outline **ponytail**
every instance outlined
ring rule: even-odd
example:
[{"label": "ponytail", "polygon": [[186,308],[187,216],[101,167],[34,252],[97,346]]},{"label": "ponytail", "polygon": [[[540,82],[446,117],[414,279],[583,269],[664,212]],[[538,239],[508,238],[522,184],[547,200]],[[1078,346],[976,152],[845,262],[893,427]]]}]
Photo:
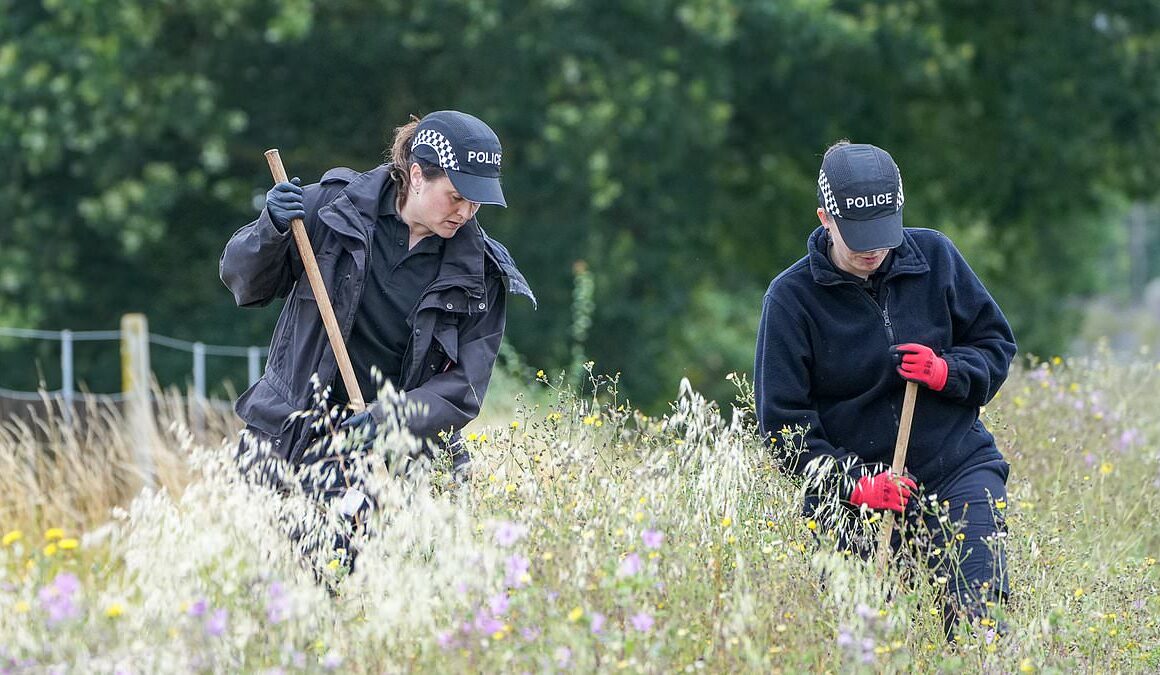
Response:
[{"label": "ponytail", "polygon": [[445,174],[442,168],[432,164],[422,159],[413,157],[411,148],[420,119],[412,114],[410,121],[394,129],[394,135],[387,159],[391,163],[390,176],[398,187],[400,206],[406,201],[411,192],[410,177],[410,165],[417,162],[423,170],[423,175],[427,178],[435,178]]}]

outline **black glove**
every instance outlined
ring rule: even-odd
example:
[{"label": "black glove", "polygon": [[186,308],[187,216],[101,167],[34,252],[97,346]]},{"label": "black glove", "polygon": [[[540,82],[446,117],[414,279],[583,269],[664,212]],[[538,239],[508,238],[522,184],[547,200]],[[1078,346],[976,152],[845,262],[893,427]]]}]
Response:
[{"label": "black glove", "polygon": [[267,192],[266,201],[266,207],[274,225],[280,232],[285,233],[290,227],[291,221],[296,218],[301,219],[305,218],[303,190],[300,186],[301,180],[297,176],[289,182],[279,182]]},{"label": "black glove", "polygon": [[339,425],[338,430],[353,433],[361,429],[365,430],[365,434],[368,441],[372,441],[377,431],[377,423],[369,408],[354,414],[342,421]]}]

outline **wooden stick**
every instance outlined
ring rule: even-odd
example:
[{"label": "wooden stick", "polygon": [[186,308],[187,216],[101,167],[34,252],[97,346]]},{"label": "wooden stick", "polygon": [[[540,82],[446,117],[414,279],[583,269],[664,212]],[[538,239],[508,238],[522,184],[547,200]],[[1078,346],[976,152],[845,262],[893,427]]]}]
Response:
[{"label": "wooden stick", "polygon": [[[892,472],[897,475],[901,475],[904,470],[918,388],[918,383],[911,381],[907,381],[892,466]],[[891,556],[891,539],[895,523],[895,512],[887,511],[882,525],[878,550],[879,567],[884,570],[888,567]]]},{"label": "wooden stick", "polygon": [[[341,376],[347,391],[351,408],[356,412],[363,411],[366,407],[349,356],[326,289],[307,233],[302,219],[296,218],[291,221],[292,232],[332,348],[335,355]],[[278,149],[270,149],[264,153],[274,180],[275,184],[288,181],[287,176]]]}]

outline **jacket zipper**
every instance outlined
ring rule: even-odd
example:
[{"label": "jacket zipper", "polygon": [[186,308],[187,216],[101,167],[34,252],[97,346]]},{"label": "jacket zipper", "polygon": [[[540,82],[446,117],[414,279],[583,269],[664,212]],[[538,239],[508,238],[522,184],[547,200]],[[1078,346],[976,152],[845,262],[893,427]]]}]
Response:
[{"label": "jacket zipper", "polygon": [[888,310],[888,291],[884,282],[882,290],[883,298],[882,315],[890,346],[896,344],[896,341]]},{"label": "jacket zipper", "polygon": [[882,290],[883,302],[880,308],[878,304],[870,295],[866,290],[859,289],[864,297],[874,308],[877,313],[880,313],[890,346],[895,344],[895,337],[892,323],[890,319],[888,308],[888,291],[884,283]]}]

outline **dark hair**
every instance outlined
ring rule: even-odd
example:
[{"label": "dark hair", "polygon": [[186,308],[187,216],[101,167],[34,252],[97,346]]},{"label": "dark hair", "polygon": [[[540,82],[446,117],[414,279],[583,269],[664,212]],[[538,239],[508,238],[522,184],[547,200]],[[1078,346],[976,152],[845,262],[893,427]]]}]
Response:
[{"label": "dark hair", "polygon": [[411,147],[420,119],[412,114],[409,122],[396,128],[387,159],[391,164],[390,175],[398,187],[399,200],[400,206],[405,203],[410,193],[410,164],[418,164],[425,178],[431,179],[446,175],[445,171],[440,167],[421,158],[413,157]]}]

